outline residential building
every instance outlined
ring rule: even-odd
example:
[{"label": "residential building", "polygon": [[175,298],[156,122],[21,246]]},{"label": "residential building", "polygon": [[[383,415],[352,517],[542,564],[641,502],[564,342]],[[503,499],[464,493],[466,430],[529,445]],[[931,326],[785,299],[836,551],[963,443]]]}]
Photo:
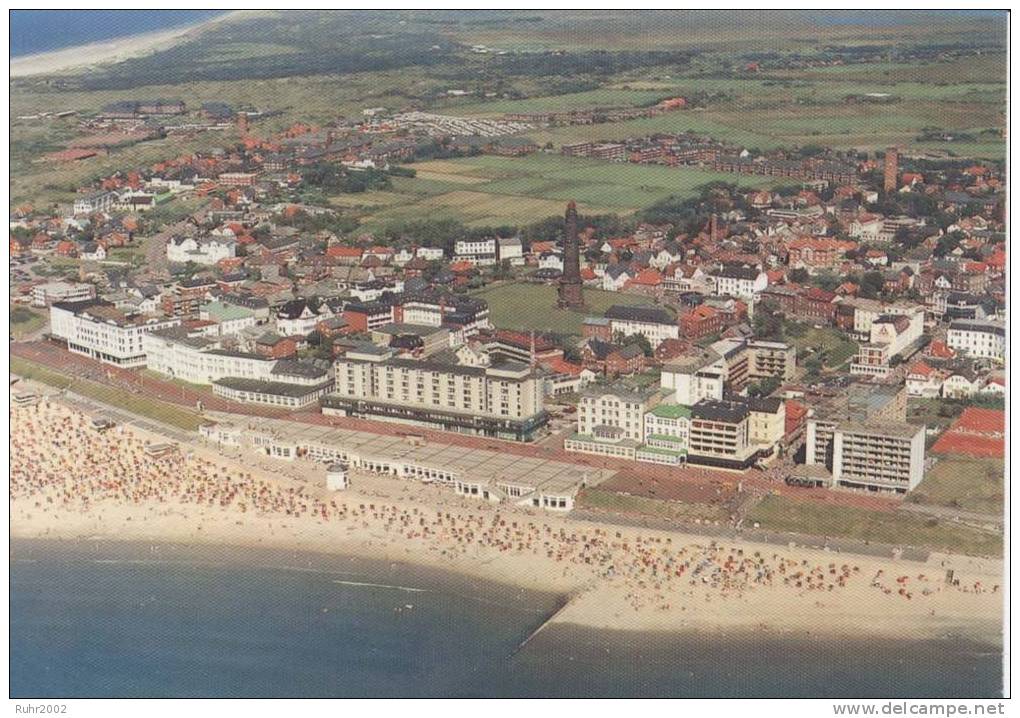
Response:
[{"label": "residential building", "polygon": [[786,433],[786,405],[782,398],[776,397],[769,397],[759,398],[751,397],[746,400],[749,412],[749,441],[757,446],[761,455],[769,455],[778,447]]},{"label": "residential building", "polygon": [[834,433],[832,478],[835,485],[877,491],[889,491],[902,494],[914,489],[923,479],[925,444],[925,425],[853,422],[840,425]]},{"label": "residential building", "polygon": [[656,387],[639,388],[623,383],[610,385],[591,385],[582,392],[577,410],[577,432],[564,441],[564,450],[622,458],[634,459],[638,448],[644,440],[644,416],[663,399],[664,393]]},{"label": "residential building", "polygon": [[142,338],[150,332],[175,326],[181,322],[178,318],[125,313],[117,309],[110,303],[97,300],[78,302],[57,302],[50,306],[50,325],[52,335],[66,342],[69,351],[122,367],[138,367],[147,364]]},{"label": "residential building", "polygon": [[758,455],[758,448],[750,439],[750,414],[747,403],[704,399],[691,407],[691,412],[688,463],[730,469],[746,469],[754,463]]},{"label": "residential building", "polygon": [[766,377],[776,377],[786,382],[793,378],[796,367],[796,349],[793,345],[782,342],[776,342],[752,339],[747,341],[746,345],[748,354],[748,374],[751,379],[758,379]]},{"label": "residential building", "polygon": [[687,406],[662,402],[644,415],[644,445],[638,449],[638,459],[657,463],[675,464],[686,460],[690,434],[691,409]]},{"label": "residential building", "polygon": [[222,260],[236,256],[237,243],[233,238],[209,236],[200,238],[190,237],[173,237],[167,242],[166,251],[168,261],[175,263],[186,263],[191,262],[201,265],[214,265]]},{"label": "residential building", "polygon": [[298,299],[284,303],[276,313],[275,320],[277,331],[286,336],[306,336],[315,330],[318,323],[323,320],[334,315],[326,303],[313,300]]},{"label": "residential building", "polygon": [[487,266],[495,264],[498,258],[498,244],[496,238],[492,237],[486,239],[476,240],[457,240],[455,244],[453,261],[465,261],[475,266]]},{"label": "residential building", "polygon": [[644,336],[649,342],[654,350],[664,339],[674,339],[679,338],[679,326],[673,316],[663,308],[653,307],[614,305],[605,312],[604,317],[610,320],[612,333],[614,337],[618,332],[626,336],[637,334]]},{"label": "residential building", "polygon": [[726,375],[724,359],[719,354],[710,349],[669,360],[662,365],[660,377],[660,386],[671,393],[673,403],[690,406],[706,399],[722,400]]},{"label": "residential building", "polygon": [[117,201],[117,193],[110,191],[98,191],[76,196],[73,206],[73,213],[76,215],[89,215],[101,212],[107,212],[113,209]]},{"label": "residential building", "polygon": [[247,328],[256,326],[258,322],[255,311],[235,304],[230,304],[220,301],[215,301],[201,306],[199,310],[199,319],[216,323],[216,333],[220,335],[227,335],[236,334]]},{"label": "residential building", "polygon": [[715,294],[738,297],[750,301],[755,301],[763,290],[768,286],[768,276],[758,267],[730,265],[710,273],[714,286]]},{"label": "residential building", "polygon": [[96,295],[95,285],[88,283],[83,283],[59,281],[52,281],[32,286],[32,305],[39,307],[46,307],[58,302],[81,302],[95,299]]},{"label": "residential building", "polygon": [[336,391],[323,399],[323,412],[438,427],[443,429],[522,441],[531,440],[548,419],[544,409],[542,381],[528,365],[517,362],[498,362],[486,367],[469,367],[435,361],[394,358],[392,350],[369,345],[351,348],[335,362]]},{"label": "residential building", "polygon": [[990,359],[1000,362],[1004,362],[1006,347],[1005,326],[998,321],[958,320],[950,323],[947,336],[948,346],[960,353],[975,358]]},{"label": "residential building", "polygon": [[859,345],[858,352],[850,367],[851,374],[880,378],[885,377],[891,370],[893,360],[912,349],[916,349],[923,332],[924,311],[922,307],[915,307],[903,313],[881,315],[873,320],[870,327],[870,341]]}]

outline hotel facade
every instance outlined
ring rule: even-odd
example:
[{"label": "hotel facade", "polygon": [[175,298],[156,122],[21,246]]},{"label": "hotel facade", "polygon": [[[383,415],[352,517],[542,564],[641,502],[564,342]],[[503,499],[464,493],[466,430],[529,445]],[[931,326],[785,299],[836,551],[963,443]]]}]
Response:
[{"label": "hotel facade", "polygon": [[180,318],[153,317],[140,314],[126,314],[107,302],[99,301],[59,302],[50,306],[50,323],[52,335],[66,342],[69,351],[122,367],[142,367],[147,363],[143,340],[147,333],[180,325]]},{"label": "hotel facade", "polygon": [[335,363],[336,391],[323,399],[323,413],[356,416],[432,427],[440,429],[528,442],[548,420],[543,401],[543,382],[528,365],[515,362],[504,362],[485,367],[469,367],[432,361],[395,358],[389,349],[374,346],[351,349]]}]

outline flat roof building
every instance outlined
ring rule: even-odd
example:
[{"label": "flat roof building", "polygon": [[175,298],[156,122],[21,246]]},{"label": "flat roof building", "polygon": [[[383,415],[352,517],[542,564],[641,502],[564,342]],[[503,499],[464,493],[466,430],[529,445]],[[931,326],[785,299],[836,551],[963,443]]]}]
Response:
[{"label": "flat roof building", "polygon": [[544,408],[543,383],[530,366],[517,362],[499,362],[486,367],[461,366],[428,359],[419,360],[395,358],[391,349],[358,346],[349,350],[335,362],[336,391],[323,399],[323,412],[388,420],[522,441],[531,440],[548,419]]}]

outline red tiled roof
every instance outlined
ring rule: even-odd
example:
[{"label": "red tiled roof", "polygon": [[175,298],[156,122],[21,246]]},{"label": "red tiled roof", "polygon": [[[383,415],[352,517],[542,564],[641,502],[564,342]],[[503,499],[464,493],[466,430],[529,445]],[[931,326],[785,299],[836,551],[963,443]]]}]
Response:
[{"label": "red tiled roof", "polygon": [[326,252],[326,256],[335,258],[348,257],[360,258],[362,255],[362,249],[357,247],[350,247],[339,245],[334,245],[327,248]]},{"label": "red tiled roof", "polygon": [[582,365],[573,363],[566,360],[561,357],[556,357],[547,359],[539,360],[539,364],[557,373],[575,376],[579,375],[584,369]]},{"label": "red tiled roof", "polygon": [[657,286],[662,283],[662,278],[657,270],[649,268],[641,271],[625,284],[630,285]]},{"label": "red tiled roof", "polygon": [[990,434],[1003,434],[1005,430],[1005,412],[1000,410],[972,407],[967,407],[951,428],[955,431],[966,431]]},{"label": "red tiled roof", "polygon": [[981,457],[1003,457],[1005,449],[1005,411],[968,406],[954,424],[936,441],[932,448],[932,453],[953,453]]},{"label": "red tiled roof", "polygon": [[944,342],[940,340],[933,340],[929,345],[926,352],[930,356],[936,358],[952,358],[956,356],[956,352]]},{"label": "red tiled roof", "polygon": [[917,361],[908,368],[907,375],[919,375],[929,377],[936,371],[933,368],[922,361]]},{"label": "red tiled roof", "polygon": [[974,436],[947,431],[936,442],[932,447],[932,453],[949,454],[961,454],[976,457],[1004,457],[1004,441],[998,438]]}]

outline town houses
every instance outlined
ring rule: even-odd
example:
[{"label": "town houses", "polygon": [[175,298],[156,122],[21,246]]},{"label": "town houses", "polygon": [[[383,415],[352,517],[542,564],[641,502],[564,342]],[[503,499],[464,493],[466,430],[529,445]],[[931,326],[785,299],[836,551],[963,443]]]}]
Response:
[{"label": "town houses", "polygon": [[[237,404],[371,420],[526,443],[551,440],[574,453],[736,473],[801,463],[816,483],[842,490],[907,492],[916,487],[925,457],[925,425],[908,421],[903,402],[995,400],[1005,392],[1005,239],[999,165],[987,161],[965,176],[957,165],[900,156],[892,178],[872,176],[878,158],[854,152],[755,151],[689,133],[568,143],[549,150],[558,161],[621,169],[620,163],[661,165],[663,173],[693,166],[762,179],[760,187],[714,184],[633,216],[605,219],[570,207],[566,216],[498,227],[408,222],[397,226],[372,225],[324,197],[316,183],[333,182],[332,193],[371,196],[395,177],[412,184],[415,162],[443,139],[445,151],[519,158],[541,150],[523,135],[537,124],[584,124],[590,113],[480,120],[413,111],[380,111],[351,120],[258,133],[239,114],[215,105],[202,111],[202,122],[234,122],[242,137],[221,147],[122,170],[86,183],[63,208],[17,208],[11,213],[12,302],[49,315],[46,341],[102,362],[192,384]],[[112,108],[121,120],[180,117],[175,103],[146,101]],[[640,117],[689,110],[685,103],[641,109]]]}]

